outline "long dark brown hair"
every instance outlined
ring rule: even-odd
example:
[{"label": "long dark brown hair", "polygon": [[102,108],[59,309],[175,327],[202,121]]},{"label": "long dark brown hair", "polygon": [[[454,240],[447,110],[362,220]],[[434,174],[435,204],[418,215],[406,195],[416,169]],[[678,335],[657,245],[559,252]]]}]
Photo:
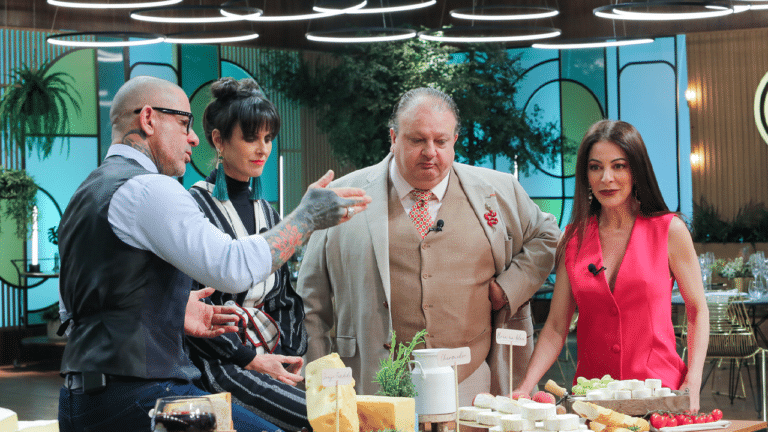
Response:
[{"label": "long dark brown hair", "polygon": [[592,216],[599,216],[601,209],[601,203],[595,198],[589,200],[588,162],[591,149],[593,145],[599,142],[610,142],[621,148],[626,155],[633,181],[633,194],[640,203],[640,213],[647,217],[671,213],[664,201],[660,190],[643,140],[636,128],[627,122],[616,120],[602,120],[592,125],[586,133],[578,150],[575,172],[575,181],[574,202],[569,225],[558,247],[557,257],[559,261],[563,256],[566,244],[576,235],[578,239],[578,247],[580,248],[586,228]]}]

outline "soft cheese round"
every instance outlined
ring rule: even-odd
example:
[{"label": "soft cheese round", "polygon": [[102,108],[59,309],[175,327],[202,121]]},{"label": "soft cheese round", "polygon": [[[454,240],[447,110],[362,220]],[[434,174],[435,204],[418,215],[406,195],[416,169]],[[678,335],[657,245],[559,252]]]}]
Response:
[{"label": "soft cheese round", "polygon": [[631,379],[633,380],[626,380],[627,388],[632,391],[636,390],[645,389],[645,385],[644,381],[642,381],[635,379]]},{"label": "soft cheese round", "polygon": [[652,390],[649,388],[644,388],[640,389],[632,390],[632,398],[636,399],[647,398],[651,397],[652,395]]},{"label": "soft cheese round", "polygon": [[660,379],[648,378],[649,379],[645,379],[645,387],[653,390],[662,388],[662,382]]},{"label": "soft cheese round", "polygon": [[494,408],[495,401],[496,397],[489,393],[481,393],[477,394],[473,400],[473,406],[477,407],[486,408]]},{"label": "soft cheese round", "polygon": [[587,392],[586,397],[587,400],[602,400],[606,399],[605,394],[605,392],[601,389],[597,389],[599,390],[594,390]]},{"label": "soft cheese round", "polygon": [[624,388],[623,386],[623,382],[621,381],[614,381],[607,383],[607,384],[605,388],[612,391],[620,390]]},{"label": "soft cheese round", "polygon": [[519,404],[515,401],[509,398],[502,396],[497,396],[495,403],[495,410],[507,414],[520,414],[520,409]]},{"label": "soft cheese round", "polygon": [[484,425],[500,425],[500,419],[503,414],[498,412],[490,411],[488,412],[479,412],[477,415],[477,422]]},{"label": "soft cheese round", "polygon": [[664,397],[665,396],[672,396],[673,394],[670,388],[664,387],[653,390],[655,391],[654,392],[654,396]]},{"label": "soft cheese round", "polygon": [[616,390],[614,393],[614,399],[621,400],[627,399],[631,399],[632,397],[632,391],[628,390]]},{"label": "soft cheese round", "polygon": [[579,423],[579,416],[575,414],[559,414],[555,416],[544,420],[543,423],[544,429],[550,431],[554,431],[573,430],[578,429]]},{"label": "soft cheese round", "polygon": [[459,420],[469,421],[476,422],[477,420],[478,413],[483,412],[487,412],[492,411],[488,408],[482,408],[472,406],[474,407],[460,407],[458,412]]},{"label": "soft cheese round", "polygon": [[536,421],[539,420],[543,420],[552,417],[556,416],[556,408],[554,404],[537,403],[535,402],[521,406],[521,414],[524,419],[532,420]]},{"label": "soft cheese round", "polygon": [[508,432],[517,432],[525,430],[530,430],[535,429],[535,422],[531,420],[523,419],[520,414],[513,414],[509,415],[503,415],[500,419],[500,425],[503,431]]}]

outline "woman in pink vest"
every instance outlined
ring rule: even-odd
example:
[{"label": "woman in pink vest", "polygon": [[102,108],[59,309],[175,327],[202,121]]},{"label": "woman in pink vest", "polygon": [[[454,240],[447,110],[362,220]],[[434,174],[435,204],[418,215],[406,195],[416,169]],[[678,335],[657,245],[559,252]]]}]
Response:
[{"label": "woman in pink vest", "polygon": [[[667,208],[660,191],[642,137],[632,125],[621,121],[603,120],[590,127],[579,148],[575,176],[576,185],[571,219],[558,248],[556,281],[548,318],[540,334],[524,380],[516,391],[529,394],[556,359],[564,345],[575,308],[579,310],[576,377],[599,378],[607,374],[616,379],[661,379],[663,387],[690,390],[690,410],[699,410],[699,393],[709,334],[709,319],[699,265],[690,234],[684,222]],[[676,342],[671,319],[671,292],[675,280],[685,302],[688,321],[688,368],[676,352]]]}]

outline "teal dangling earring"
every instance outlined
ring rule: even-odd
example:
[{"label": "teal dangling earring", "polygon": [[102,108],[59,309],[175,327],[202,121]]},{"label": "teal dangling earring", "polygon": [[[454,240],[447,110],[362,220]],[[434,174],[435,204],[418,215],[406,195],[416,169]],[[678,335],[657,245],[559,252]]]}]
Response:
[{"label": "teal dangling earring", "polygon": [[258,200],[261,196],[261,186],[260,177],[252,177],[250,181],[250,191],[249,200]]},{"label": "teal dangling earring", "polygon": [[229,199],[226,182],[225,175],[223,167],[223,159],[221,155],[220,151],[217,150],[217,163],[215,181],[214,187],[212,193],[213,197],[220,201],[228,201]]}]

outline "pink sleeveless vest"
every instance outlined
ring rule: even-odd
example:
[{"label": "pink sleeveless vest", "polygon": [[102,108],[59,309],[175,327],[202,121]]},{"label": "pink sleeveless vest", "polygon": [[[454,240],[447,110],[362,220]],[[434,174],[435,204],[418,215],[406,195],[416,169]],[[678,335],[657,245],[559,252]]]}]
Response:
[{"label": "pink sleeveless vest", "polygon": [[668,260],[668,233],[673,214],[647,218],[639,215],[634,225],[623,261],[617,274],[614,292],[611,292],[604,271],[594,276],[589,270],[589,264],[594,264],[598,269],[602,267],[602,252],[599,238],[597,218],[593,218],[587,227],[581,247],[579,251],[575,235],[566,247],[565,264],[572,290],[579,312],[577,331],[578,362],[575,377],[598,378],[608,374],[615,379],[635,379],[660,378],[664,386],[677,390],[684,380],[687,369],[676,351],[676,342],[671,319],[671,292],[674,280],[670,276]]}]

